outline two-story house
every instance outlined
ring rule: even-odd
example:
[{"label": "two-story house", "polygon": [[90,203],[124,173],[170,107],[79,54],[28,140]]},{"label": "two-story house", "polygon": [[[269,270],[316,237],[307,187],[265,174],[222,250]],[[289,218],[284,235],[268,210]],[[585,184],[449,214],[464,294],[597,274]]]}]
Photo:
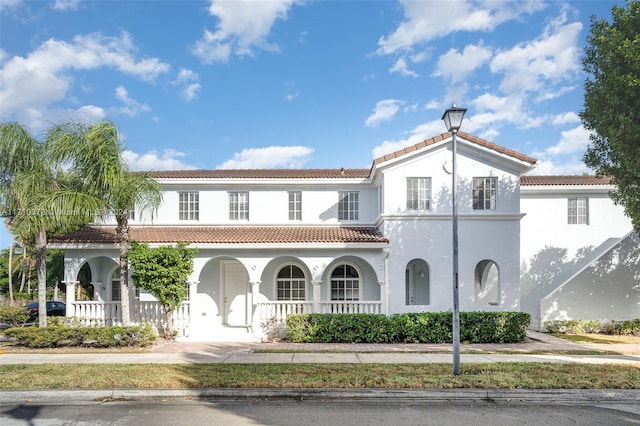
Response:
[{"label": "two-story house", "polygon": [[[164,201],[153,221],[137,215],[132,222],[131,239],[156,245],[185,241],[199,249],[189,283],[189,297],[175,313],[181,337],[196,340],[244,340],[261,338],[270,324],[280,324],[289,313],[392,313],[451,310],[453,289],[451,134],[446,133],[374,160],[370,169],[234,170],[199,170],[154,172],[164,191]],[[537,160],[459,131],[457,143],[459,266],[460,310],[520,310],[521,236],[536,237],[535,231],[523,230],[525,211],[521,205],[521,176],[535,166]],[[84,318],[88,323],[117,323],[119,319],[118,255],[113,224],[92,225],[52,241],[52,247],[64,248],[68,315]],[[162,317],[152,296],[135,290],[132,294],[132,319],[160,321]],[[90,275],[91,301],[78,301],[75,297],[79,276]],[[538,248],[522,245],[528,257]]]}]

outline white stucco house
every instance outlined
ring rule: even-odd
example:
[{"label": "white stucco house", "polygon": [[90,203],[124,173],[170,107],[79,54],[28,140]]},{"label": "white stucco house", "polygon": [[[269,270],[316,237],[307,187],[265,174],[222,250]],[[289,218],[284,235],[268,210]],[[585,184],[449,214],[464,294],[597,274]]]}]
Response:
[{"label": "white stucco house", "polygon": [[[137,215],[131,222],[131,239],[154,246],[184,241],[199,249],[189,283],[189,296],[174,314],[180,338],[192,340],[254,340],[263,338],[270,327],[281,324],[289,313],[342,313],[346,312],[391,313],[452,310],[452,272],[451,133],[446,133],[375,160],[369,169],[194,170],[153,172],[165,191],[163,203],[153,220]],[[572,255],[585,246],[599,246],[631,232],[631,223],[607,196],[608,186],[588,179],[567,187],[559,177],[523,177],[537,164],[535,159],[460,131],[458,135],[459,294],[461,310],[530,310],[537,323],[550,316],[547,302],[539,302],[552,291],[564,293],[565,281],[527,292],[521,306],[521,274],[527,273],[529,260],[547,246],[566,248]],[[68,315],[78,317],[89,323],[110,324],[119,322],[118,259],[114,223],[92,225],[53,240],[49,246],[64,249]],[[154,297],[136,290],[131,294],[132,320],[162,321]],[[75,300],[81,269],[90,270],[91,300]],[[584,197],[587,201],[588,223],[570,227],[566,220],[583,220]],[[563,303],[558,296],[548,303]]]}]

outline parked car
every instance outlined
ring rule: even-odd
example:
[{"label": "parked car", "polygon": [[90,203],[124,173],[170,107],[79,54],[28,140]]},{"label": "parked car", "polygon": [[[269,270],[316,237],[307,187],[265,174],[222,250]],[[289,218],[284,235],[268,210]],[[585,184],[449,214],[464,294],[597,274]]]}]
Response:
[{"label": "parked car", "polygon": [[[46,301],[46,308],[47,316],[66,316],[66,304],[62,302],[56,301]],[[29,312],[29,317],[28,322],[35,322],[38,318],[39,305],[37,301],[28,303],[25,307]]]}]

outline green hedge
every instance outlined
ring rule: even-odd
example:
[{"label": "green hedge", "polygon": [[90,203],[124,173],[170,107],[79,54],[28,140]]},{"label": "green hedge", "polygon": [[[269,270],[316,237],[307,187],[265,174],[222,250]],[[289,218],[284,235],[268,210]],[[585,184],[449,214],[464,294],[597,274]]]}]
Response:
[{"label": "green hedge", "polygon": [[149,324],[137,326],[89,327],[77,327],[65,325],[59,326],[51,326],[44,328],[34,327],[15,327],[4,330],[4,335],[11,339],[16,344],[31,348],[50,348],[71,346],[104,348],[115,347],[141,347],[150,345],[156,338],[156,332]]},{"label": "green hedge", "polygon": [[580,334],[589,333],[613,335],[640,335],[640,319],[633,319],[631,320],[615,320],[609,321],[587,320],[564,320],[548,321],[543,324],[547,332],[554,334]]},{"label": "green hedge", "polygon": [[[387,316],[382,314],[304,314],[288,315],[286,324],[288,340],[294,342],[335,343],[452,343],[452,312],[440,312],[438,313],[410,313]],[[520,312],[460,312],[460,341],[464,343],[512,343],[523,342],[526,337],[526,329],[530,323],[531,318],[529,314]]]},{"label": "green hedge", "polygon": [[17,326],[23,324],[27,321],[29,316],[28,312],[25,308],[16,306],[2,306],[0,309],[0,324],[6,324],[10,326]]}]

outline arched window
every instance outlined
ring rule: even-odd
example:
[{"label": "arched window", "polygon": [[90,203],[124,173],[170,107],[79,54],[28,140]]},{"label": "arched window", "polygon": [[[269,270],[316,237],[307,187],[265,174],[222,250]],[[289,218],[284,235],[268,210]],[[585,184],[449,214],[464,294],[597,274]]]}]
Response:
[{"label": "arched window", "polygon": [[295,265],[287,265],[281,269],[278,273],[276,281],[277,281],[277,300],[288,301],[294,301],[305,300],[305,290],[306,282],[303,270]]},{"label": "arched window", "polygon": [[476,265],[475,272],[475,303],[479,305],[499,305],[499,272],[497,264],[490,260],[483,260]]},{"label": "arched window", "polygon": [[410,262],[407,265],[405,273],[405,305],[428,305],[430,302],[430,279],[429,268],[426,262],[421,259],[415,259]]},{"label": "arched window", "polygon": [[331,300],[352,301],[360,299],[360,279],[358,271],[352,266],[344,264],[336,267],[331,274]]}]

